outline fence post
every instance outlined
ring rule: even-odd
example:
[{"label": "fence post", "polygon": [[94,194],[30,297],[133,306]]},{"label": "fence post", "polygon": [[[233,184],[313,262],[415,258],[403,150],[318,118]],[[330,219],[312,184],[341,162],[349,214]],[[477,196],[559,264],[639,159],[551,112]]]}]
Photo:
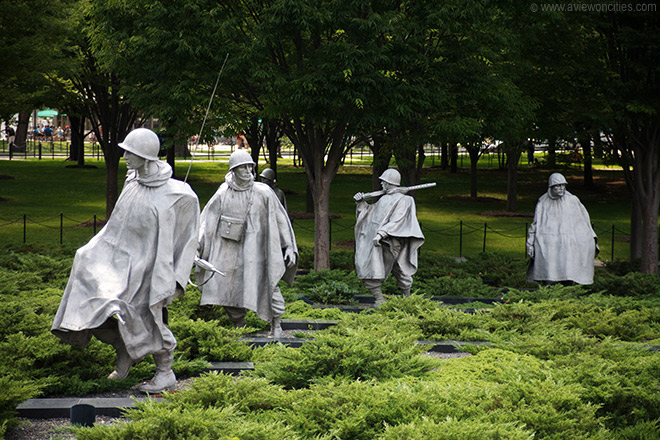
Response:
[{"label": "fence post", "polygon": [[612,240],[611,249],[611,261],[614,261],[614,252],[615,234],[615,225],[612,225],[611,240]]},{"label": "fence post", "polygon": [[61,211],[60,216],[60,245],[64,244],[63,243],[63,214]]},{"label": "fence post", "polygon": [[463,224],[462,219],[459,223],[459,257],[462,257],[463,237]]},{"label": "fence post", "polygon": [[25,213],[23,216],[23,242],[25,245],[26,241],[26,230],[27,216]]},{"label": "fence post", "polygon": [[96,235],[97,223],[97,218],[96,213],[93,218],[93,235]]},{"label": "fence post", "polygon": [[485,252],[486,248],[486,244],[487,226],[487,222],[485,222],[484,225],[484,232],[483,243],[483,247],[482,252],[486,253]]}]

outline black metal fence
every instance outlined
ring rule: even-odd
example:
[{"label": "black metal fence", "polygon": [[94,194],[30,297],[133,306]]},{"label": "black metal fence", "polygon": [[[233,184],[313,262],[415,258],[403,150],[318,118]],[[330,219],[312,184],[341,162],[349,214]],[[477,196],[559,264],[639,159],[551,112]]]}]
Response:
[{"label": "black metal fence", "polygon": [[[464,257],[464,239],[473,235],[480,234],[481,248],[482,252],[487,252],[488,236],[495,235],[512,240],[520,241],[521,256],[526,254],[526,242],[529,223],[520,224],[504,229],[498,229],[494,228],[486,222],[482,224],[471,224],[461,221],[453,225],[439,229],[428,228],[425,224],[420,223],[427,240],[437,237],[453,237],[457,242],[455,247],[459,257]],[[27,244],[29,237],[29,232],[32,228],[41,227],[59,234],[59,245],[63,244],[65,231],[83,227],[91,227],[94,236],[102,225],[95,215],[89,219],[77,220],[60,213],[59,216],[43,219],[38,219],[26,214],[12,219],[0,218],[0,228],[18,224],[22,226],[22,243]],[[606,240],[610,242],[610,258],[614,260],[616,237],[628,237],[630,232],[622,231],[613,224],[611,227],[599,228],[593,227],[599,238],[599,243],[604,244]],[[341,222],[330,218],[330,245],[333,241],[333,232],[350,230],[354,230],[355,222]],[[291,221],[295,229],[301,229],[313,233],[314,227],[295,219]]]}]

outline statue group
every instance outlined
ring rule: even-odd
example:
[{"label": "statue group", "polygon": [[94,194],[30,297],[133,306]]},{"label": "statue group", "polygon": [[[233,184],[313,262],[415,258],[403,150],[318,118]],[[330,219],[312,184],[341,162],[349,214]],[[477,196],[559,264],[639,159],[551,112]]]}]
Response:
[{"label": "statue group", "polygon": [[173,388],[177,382],[172,367],[176,339],[167,326],[167,306],[185,291],[195,261],[202,261],[195,274],[202,293],[202,304],[224,305],[229,317],[237,326],[244,325],[246,309],[253,310],[260,318],[270,322],[273,337],[281,337],[280,317],[284,312],[284,301],[277,285],[281,278],[291,283],[296,270],[298,253],[292,226],[283,204],[269,184],[254,181],[254,163],[247,152],[240,150],[231,155],[229,174],[201,213],[198,198],[188,184],[171,178],[171,166],[157,158],[161,143],[153,131],[143,128],[132,130],[121,144],[128,170],[127,179],[111,216],[102,230],[76,253],[70,276],[52,326],[52,332],[70,345],[87,346],[92,336],[113,346],[116,352],[116,369],[107,377],[118,380],[127,378],[131,366],[152,354],[157,371],[152,379],[137,386],[144,393],[157,393]]},{"label": "statue group", "polygon": [[[118,380],[128,377],[131,366],[152,354],[156,369],[154,378],[137,386],[144,393],[157,393],[174,388],[176,380],[172,367],[176,339],[168,327],[167,307],[185,291],[195,263],[195,278],[202,293],[201,305],[223,305],[231,322],[238,327],[245,326],[246,311],[251,310],[261,319],[270,323],[272,338],[282,337],[281,317],[286,309],[284,299],[277,285],[280,279],[292,284],[297,269],[298,251],[283,192],[277,187],[273,170],[265,169],[260,176],[262,182],[255,182],[255,163],[246,151],[238,150],[231,154],[226,178],[201,212],[197,196],[188,184],[172,178],[172,167],[159,159],[160,140],[150,129],[138,128],[129,133],[121,144],[128,171],[124,186],[111,216],[101,231],[76,252],[70,276],[51,329],[54,334],[70,345],[86,346],[93,336],[116,350],[116,369],[107,377]],[[415,199],[407,194],[410,190],[435,184],[401,188],[401,175],[394,169],[388,169],[379,177],[382,191],[356,194],[355,265],[357,276],[374,296],[377,306],[385,303],[381,285],[392,273],[402,294],[409,297],[418,262],[418,252],[425,239],[416,216]],[[545,282],[568,281],[585,284],[593,282],[593,256],[598,250],[587,212],[576,197],[565,191],[566,180],[559,174],[552,174],[548,192],[539,200],[527,243],[531,261],[528,278]]]}]

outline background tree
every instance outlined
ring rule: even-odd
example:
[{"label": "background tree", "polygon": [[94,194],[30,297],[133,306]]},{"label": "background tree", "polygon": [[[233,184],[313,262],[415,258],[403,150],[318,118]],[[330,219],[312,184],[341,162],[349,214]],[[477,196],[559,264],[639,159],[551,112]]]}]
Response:
[{"label": "background tree", "polygon": [[660,103],[657,98],[660,94],[660,65],[657,60],[657,55],[660,51],[660,16],[652,12],[628,12],[598,15],[599,22],[596,28],[602,43],[602,66],[607,76],[602,91],[607,101],[611,136],[611,153],[624,168],[624,175],[632,196],[631,231],[631,259],[640,257],[642,273],[658,273],[658,211],[660,202]]},{"label": "background tree", "polygon": [[70,30],[71,10],[74,0],[26,0],[14,2],[3,2],[0,12],[0,58],[4,67],[0,70],[0,119],[8,121],[14,114],[21,113],[20,121],[15,142],[18,147],[25,147],[30,113],[35,109],[44,105],[56,106],[58,96],[53,91],[51,78],[61,66],[64,58],[62,52],[66,36]]}]

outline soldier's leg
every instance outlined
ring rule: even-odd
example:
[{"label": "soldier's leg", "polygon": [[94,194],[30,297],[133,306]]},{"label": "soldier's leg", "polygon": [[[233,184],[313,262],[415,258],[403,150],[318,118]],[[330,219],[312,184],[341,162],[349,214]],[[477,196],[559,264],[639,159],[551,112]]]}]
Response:
[{"label": "soldier's leg", "polygon": [[397,287],[400,289],[404,296],[409,297],[411,293],[411,288],[413,280],[412,276],[405,273],[402,271],[397,261],[394,265],[392,269],[392,273],[395,278],[397,282]]},{"label": "soldier's leg", "polygon": [[242,308],[224,306],[225,310],[230,320],[236,328],[244,327],[246,324],[245,320],[246,310]]},{"label": "soldier's leg", "polygon": [[172,370],[173,356],[173,351],[164,350],[153,354],[153,356],[156,368],[156,373],[152,379],[138,386],[138,390],[147,393],[159,393],[163,391],[170,390],[174,388],[176,384],[176,377]]},{"label": "soldier's leg", "polygon": [[279,287],[276,286],[273,292],[272,299],[272,308],[273,318],[271,324],[271,328],[270,337],[277,338],[282,338],[281,317],[285,311],[285,302]]},{"label": "soldier's leg", "polygon": [[372,294],[376,299],[376,307],[378,307],[384,303],[385,303],[385,299],[382,292],[382,284],[385,280],[369,279],[362,279],[365,286]]},{"label": "soldier's leg", "polygon": [[99,327],[91,330],[93,335],[102,342],[112,345],[115,349],[117,358],[116,363],[116,368],[108,377],[108,379],[117,380],[125,379],[128,375],[130,368],[135,362],[129,355],[119,332],[117,320],[114,318],[109,318],[104,324]]}]

